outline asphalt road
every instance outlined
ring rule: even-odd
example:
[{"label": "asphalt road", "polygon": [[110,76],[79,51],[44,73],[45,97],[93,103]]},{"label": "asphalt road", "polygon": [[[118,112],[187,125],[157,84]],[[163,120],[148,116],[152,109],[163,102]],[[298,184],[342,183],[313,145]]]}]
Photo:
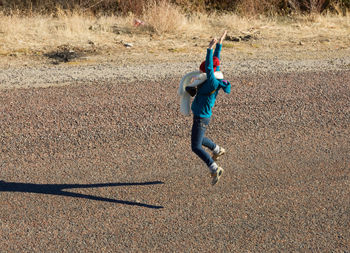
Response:
[{"label": "asphalt road", "polygon": [[233,86],[231,95],[219,94],[208,135],[228,151],[219,163],[226,171],[217,186],[211,187],[207,167],[190,151],[190,137],[191,119],[180,115],[177,93],[178,78],[148,82],[96,82],[58,87],[0,90],[0,252],[350,252],[350,70],[326,72],[266,73],[228,77]]}]

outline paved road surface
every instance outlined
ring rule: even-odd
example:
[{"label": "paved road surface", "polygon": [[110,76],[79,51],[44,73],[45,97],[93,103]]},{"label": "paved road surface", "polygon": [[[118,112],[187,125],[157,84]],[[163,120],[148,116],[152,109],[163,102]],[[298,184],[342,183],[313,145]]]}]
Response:
[{"label": "paved road surface", "polygon": [[100,82],[60,87],[7,90],[0,91],[0,224],[1,237],[0,246],[2,252],[245,252],[333,252],[350,252],[350,70],[328,72],[264,73],[252,76],[229,77],[233,84],[232,95],[219,94],[208,135],[228,150],[219,164],[226,170],[223,178],[216,187],[211,187],[206,168],[190,150],[191,118],[182,117],[179,113],[176,92],[179,79],[174,78],[166,81],[125,83],[121,82]]}]

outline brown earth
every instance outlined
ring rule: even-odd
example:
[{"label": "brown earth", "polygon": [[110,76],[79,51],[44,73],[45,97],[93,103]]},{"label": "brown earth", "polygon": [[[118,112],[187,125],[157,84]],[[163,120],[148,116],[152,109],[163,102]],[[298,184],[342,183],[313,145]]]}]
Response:
[{"label": "brown earth", "polygon": [[106,83],[100,82],[58,87],[0,90],[0,181],[0,220],[1,236],[0,247],[3,252],[262,252],[270,251],[296,252],[350,252],[350,86],[350,70],[328,72],[267,73],[227,77],[233,84],[231,95],[219,94],[208,135],[228,151],[219,164],[226,170],[222,180],[214,187],[210,186],[207,168],[190,150],[190,138],[191,119],[180,115],[176,91],[179,80],[175,78],[160,82]]}]

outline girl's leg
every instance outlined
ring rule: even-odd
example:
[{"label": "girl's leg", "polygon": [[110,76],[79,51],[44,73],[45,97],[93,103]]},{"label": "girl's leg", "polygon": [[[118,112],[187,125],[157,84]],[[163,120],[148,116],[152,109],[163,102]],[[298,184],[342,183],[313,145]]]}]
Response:
[{"label": "girl's leg", "polygon": [[202,145],[206,144],[212,147],[214,143],[204,136],[205,135],[206,127],[208,126],[210,119],[202,118],[198,118],[194,117],[192,129],[191,142],[192,151],[204,161],[209,168],[214,162],[214,161],[210,155],[203,149]]},{"label": "girl's leg", "polygon": [[204,137],[203,140],[202,145],[208,148],[212,151],[214,151],[214,150],[216,146],[216,144],[210,139],[206,137]]},{"label": "girl's leg", "polygon": [[220,147],[211,140],[209,138],[205,137],[203,139],[203,146],[207,147],[208,148],[213,152],[213,156],[212,157],[215,162],[220,156],[221,156],[225,153],[225,149],[224,149]]}]

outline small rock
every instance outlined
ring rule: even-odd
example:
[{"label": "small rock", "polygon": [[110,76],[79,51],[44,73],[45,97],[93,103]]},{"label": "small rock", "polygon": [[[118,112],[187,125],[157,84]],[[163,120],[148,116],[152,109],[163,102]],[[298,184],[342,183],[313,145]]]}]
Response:
[{"label": "small rock", "polygon": [[241,40],[240,37],[236,37],[227,35],[225,39],[226,40],[230,41],[239,42]]},{"label": "small rock", "polygon": [[251,38],[252,40],[252,36],[250,35],[244,35],[246,36],[241,37],[243,36],[240,36],[241,40],[246,41],[250,40]]},{"label": "small rock", "polygon": [[124,43],[124,46],[128,48],[134,47],[133,46],[133,44],[131,43]]},{"label": "small rock", "polygon": [[252,39],[253,37],[252,35],[238,36],[240,37],[231,36],[227,35],[225,39],[226,40],[236,42],[244,41],[248,41]]},{"label": "small rock", "polygon": [[330,42],[330,39],[326,38],[323,38],[319,40],[321,43],[328,42]]}]

